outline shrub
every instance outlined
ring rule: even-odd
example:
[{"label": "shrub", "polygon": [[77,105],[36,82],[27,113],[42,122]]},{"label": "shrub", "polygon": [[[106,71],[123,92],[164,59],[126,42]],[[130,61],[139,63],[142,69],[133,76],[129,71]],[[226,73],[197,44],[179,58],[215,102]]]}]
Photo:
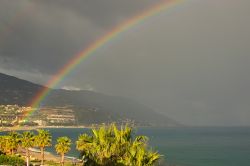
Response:
[{"label": "shrub", "polygon": [[10,156],[1,154],[0,157],[0,164],[11,165],[21,166],[25,165],[25,161],[21,158],[16,156]]}]

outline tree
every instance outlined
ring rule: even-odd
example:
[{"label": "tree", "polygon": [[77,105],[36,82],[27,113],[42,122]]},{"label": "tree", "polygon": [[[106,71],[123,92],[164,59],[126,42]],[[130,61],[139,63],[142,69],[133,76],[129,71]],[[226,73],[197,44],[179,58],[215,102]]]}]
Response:
[{"label": "tree", "polygon": [[35,136],[35,142],[36,146],[40,147],[42,161],[41,159],[41,165],[45,164],[44,163],[44,153],[45,147],[51,146],[52,138],[51,133],[50,135],[49,131],[41,129],[38,130],[38,135]]},{"label": "tree", "polygon": [[26,154],[26,162],[27,166],[29,166],[30,156],[29,152],[29,148],[33,147],[35,142],[35,137],[33,133],[34,132],[26,131],[24,132],[23,132],[20,139],[21,141],[21,147],[25,148]]},{"label": "tree", "polygon": [[11,155],[14,155],[14,151],[17,150],[18,146],[20,140],[19,135],[17,132],[13,131],[11,131],[11,133],[10,131],[6,137],[6,141],[5,143],[8,150],[10,151]]},{"label": "tree", "polygon": [[71,148],[70,149],[71,144],[71,140],[67,137],[59,137],[57,140],[57,144],[55,146],[56,152],[61,155],[61,164],[64,165],[64,155],[68,152],[69,152]]},{"label": "tree", "polygon": [[148,138],[144,136],[137,136],[130,146],[125,154],[124,158],[120,158],[122,159],[120,161],[118,161],[124,165],[131,166],[135,165],[140,166],[145,166],[143,165],[151,166],[153,165],[159,160],[160,156],[157,152],[154,152],[150,150],[147,150],[147,142]]},{"label": "tree", "polygon": [[19,134],[16,132],[12,131],[10,132],[6,135],[1,136],[0,139],[0,150],[8,154],[9,154],[13,155],[15,150],[17,150],[19,142]]},{"label": "tree", "polygon": [[8,136],[4,135],[2,136],[0,136],[0,150],[5,153],[8,153],[9,151],[9,149],[6,143],[8,138]]},{"label": "tree", "polygon": [[115,124],[112,124],[108,126],[102,126],[96,129],[92,129],[92,135],[84,134],[80,135],[76,143],[76,148],[82,152],[83,158],[87,160],[85,164],[92,165],[106,165],[104,166],[113,165],[120,165],[135,166],[133,165],[142,166],[151,166],[156,164],[160,157],[159,153],[148,150],[147,141],[147,137],[143,136],[138,136],[133,139],[132,128],[128,126],[130,125],[122,126],[119,130]]}]

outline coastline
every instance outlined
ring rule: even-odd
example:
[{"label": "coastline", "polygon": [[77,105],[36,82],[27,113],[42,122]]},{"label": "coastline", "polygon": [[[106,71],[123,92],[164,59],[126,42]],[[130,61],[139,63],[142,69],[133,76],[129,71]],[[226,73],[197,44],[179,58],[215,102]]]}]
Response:
[{"label": "coastline", "polygon": [[[90,129],[94,128],[98,126],[101,126],[99,125],[88,125],[90,126],[83,125],[73,126],[75,125],[71,126],[23,126],[7,127],[0,127],[0,134],[1,132],[16,131],[25,131],[41,129],[49,129],[66,128],[73,128],[86,129]],[[180,128],[180,126],[170,126],[166,127],[160,126],[156,127],[158,126],[153,126],[137,125],[139,126],[134,126],[134,128]],[[186,128],[190,128],[187,126],[183,127]]]},{"label": "coastline", "polygon": [[[52,161],[58,163],[60,163],[61,159],[61,156],[57,154],[52,153],[47,151],[44,151],[44,156],[46,161]],[[31,163],[32,162],[39,160],[39,164],[41,159],[42,159],[40,150],[36,148],[29,148],[30,154]],[[65,161],[66,163],[70,163],[74,162],[77,163],[81,162],[81,160],[75,157],[69,156],[65,156]],[[18,148],[17,154],[20,154],[25,160],[26,153],[24,149],[20,148]]]},{"label": "coastline", "polygon": [[30,130],[45,129],[56,128],[54,129],[59,128],[78,128],[87,129],[85,128],[89,129],[94,127],[92,126],[86,126],[80,125],[82,126],[24,126],[8,127],[0,127],[0,132],[16,131],[25,131]]}]

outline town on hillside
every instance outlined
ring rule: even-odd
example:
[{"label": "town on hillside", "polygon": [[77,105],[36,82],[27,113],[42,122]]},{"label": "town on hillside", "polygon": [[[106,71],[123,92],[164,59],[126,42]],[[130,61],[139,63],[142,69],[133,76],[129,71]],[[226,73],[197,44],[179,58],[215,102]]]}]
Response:
[{"label": "town on hillside", "polygon": [[[55,107],[42,107],[39,111],[35,111],[35,108],[15,105],[0,105],[0,126],[2,127],[23,126],[63,126],[72,125],[70,126],[76,125],[77,121],[74,112],[70,107],[71,106]],[[29,113],[33,113],[30,116]],[[27,119],[27,115],[29,115],[28,117]]]}]

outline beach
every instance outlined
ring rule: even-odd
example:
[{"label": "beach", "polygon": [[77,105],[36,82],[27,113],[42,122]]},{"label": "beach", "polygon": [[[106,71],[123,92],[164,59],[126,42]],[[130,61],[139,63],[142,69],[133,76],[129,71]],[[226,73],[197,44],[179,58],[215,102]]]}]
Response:
[{"label": "beach", "polygon": [[[40,165],[40,161],[42,160],[41,154],[39,149],[33,148],[29,148],[30,160],[33,164],[33,165],[37,165],[36,164]],[[57,163],[59,164],[61,160],[61,156],[54,154],[50,153],[52,152],[45,151],[44,155],[45,163],[53,161],[51,162]],[[81,160],[78,159],[74,157],[66,156],[65,157],[64,162],[72,164],[81,163]],[[19,147],[16,153],[21,155],[24,160],[26,160],[26,153],[24,149]]]}]

